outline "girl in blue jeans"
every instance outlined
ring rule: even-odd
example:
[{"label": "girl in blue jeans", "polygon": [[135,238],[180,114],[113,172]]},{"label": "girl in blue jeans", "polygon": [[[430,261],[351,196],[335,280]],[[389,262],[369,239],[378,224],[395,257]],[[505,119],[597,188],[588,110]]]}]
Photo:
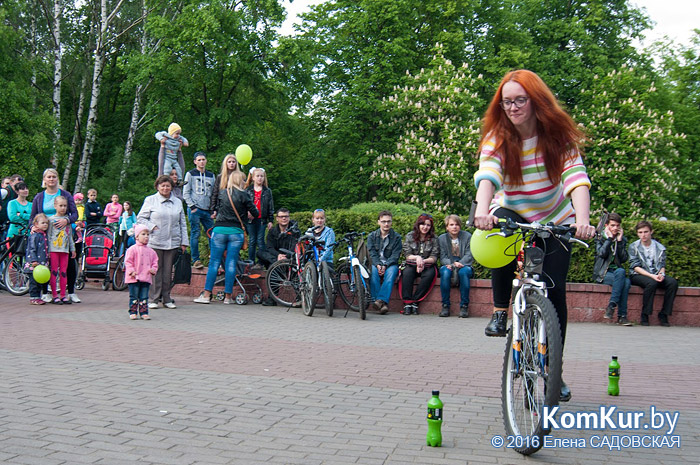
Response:
[{"label": "girl in blue jeans", "polygon": [[255,217],[259,216],[258,211],[253,202],[243,188],[245,176],[241,171],[235,171],[230,174],[226,189],[221,189],[219,193],[219,207],[211,238],[211,251],[204,291],[193,302],[207,304],[212,300],[212,292],[220,265],[225,256],[224,271],[225,269],[224,304],[230,304],[234,302],[231,296],[235,282],[236,268],[240,253],[244,240],[243,228],[245,224],[241,218],[247,217],[249,213]]}]

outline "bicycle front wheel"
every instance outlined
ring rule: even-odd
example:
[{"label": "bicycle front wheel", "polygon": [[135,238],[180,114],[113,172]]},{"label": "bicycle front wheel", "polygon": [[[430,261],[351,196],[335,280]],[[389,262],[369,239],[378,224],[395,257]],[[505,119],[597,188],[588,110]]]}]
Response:
[{"label": "bicycle front wheel", "polygon": [[345,262],[337,266],[335,284],[337,292],[345,304],[352,310],[358,312],[359,308],[354,290],[354,284],[352,281],[352,276],[349,263]]},{"label": "bicycle front wheel", "polygon": [[[561,385],[562,363],[562,347],[560,326],[556,312],[551,302],[542,295],[534,294],[526,296],[526,311],[522,317],[520,330],[511,326],[506,344],[502,377],[502,410],[507,435],[524,439],[514,446],[515,451],[528,456],[536,452],[542,447],[545,434],[550,434],[543,427],[542,418],[543,408],[558,406]],[[520,340],[514,336],[515,331],[519,332]]]},{"label": "bicycle front wheel", "polygon": [[321,263],[321,282],[324,301],[324,307],[326,312],[329,317],[332,317],[333,313],[333,307],[335,296],[332,274],[331,276],[330,266],[325,261]]},{"label": "bicycle front wheel", "polygon": [[315,304],[318,294],[318,273],[316,268],[316,264],[312,261],[308,261],[304,266],[300,280],[300,291],[302,308],[304,315],[309,316],[313,315]]},{"label": "bicycle front wheel", "polygon": [[121,291],[126,289],[128,285],[125,281],[125,271],[124,256],[121,256],[117,262],[114,271],[112,281],[112,286],[115,291]]},{"label": "bicycle front wheel", "polygon": [[285,259],[276,262],[267,270],[266,283],[269,295],[278,303],[283,306],[289,307],[299,299],[299,277],[291,260]]},{"label": "bicycle front wheel", "polygon": [[12,295],[19,296],[26,294],[29,289],[29,276],[23,269],[25,261],[23,255],[16,254],[7,262],[3,271],[4,277],[4,283],[6,288]]},{"label": "bicycle front wheel", "polygon": [[353,275],[356,298],[357,303],[360,314],[360,319],[365,320],[366,318],[366,312],[369,300],[368,295],[367,288],[366,290],[361,274],[360,266],[356,265],[353,268]]}]

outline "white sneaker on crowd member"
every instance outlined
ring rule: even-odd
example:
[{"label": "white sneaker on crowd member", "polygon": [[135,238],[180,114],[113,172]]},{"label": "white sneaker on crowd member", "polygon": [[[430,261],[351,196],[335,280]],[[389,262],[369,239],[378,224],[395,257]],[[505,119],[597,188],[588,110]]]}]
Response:
[{"label": "white sneaker on crowd member", "polygon": [[175,309],[176,307],[175,303],[171,301],[172,302],[165,303],[164,306],[170,309]]},{"label": "white sneaker on crowd member", "polygon": [[41,300],[47,303],[52,302],[52,296],[49,294],[42,294],[41,296]]},{"label": "white sneaker on crowd member", "polygon": [[81,299],[74,293],[66,295],[68,296],[73,303],[81,303]]},{"label": "white sneaker on crowd member", "polygon": [[159,307],[158,303],[156,302],[149,302],[148,307],[150,309],[155,309]]}]

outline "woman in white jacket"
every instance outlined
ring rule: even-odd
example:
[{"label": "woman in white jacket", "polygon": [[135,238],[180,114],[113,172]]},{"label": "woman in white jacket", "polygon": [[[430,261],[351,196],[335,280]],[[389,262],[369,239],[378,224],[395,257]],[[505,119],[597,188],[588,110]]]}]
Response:
[{"label": "woman in white jacket", "polygon": [[159,265],[157,274],[153,278],[153,282],[149,292],[149,308],[158,308],[158,300],[162,300],[164,306],[171,309],[176,307],[170,296],[172,285],[172,272],[173,264],[178,247],[185,251],[189,241],[184,210],[181,201],[170,193],[174,186],[170,176],[162,175],[157,178],[155,182],[156,193],[145,198],[143,205],[137,217],[137,223],[145,225],[150,231],[149,246],[157,252]]}]

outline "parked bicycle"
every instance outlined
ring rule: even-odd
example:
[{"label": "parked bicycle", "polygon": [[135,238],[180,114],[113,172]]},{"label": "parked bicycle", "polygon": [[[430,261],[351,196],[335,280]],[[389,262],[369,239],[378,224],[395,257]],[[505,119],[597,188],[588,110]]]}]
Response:
[{"label": "parked bicycle", "polygon": [[18,296],[26,294],[29,289],[29,276],[25,268],[25,253],[28,236],[30,230],[30,226],[13,223],[22,226],[18,233],[13,237],[0,242],[0,285],[13,295]]},{"label": "parked bicycle", "polygon": [[[577,228],[566,225],[560,225],[516,222],[509,218],[500,220],[500,232],[495,232],[486,236],[500,235],[506,237],[518,234],[522,239],[523,245],[518,275],[514,280],[512,304],[513,316],[506,343],[502,376],[502,410],[507,435],[524,439],[513,445],[515,450],[524,455],[535,453],[543,446],[543,437],[550,432],[544,429],[542,418],[543,408],[558,406],[561,386],[563,348],[560,325],[555,308],[547,296],[547,282],[543,273],[545,251],[534,243],[537,238],[555,237],[564,244],[577,243],[589,247],[586,243],[573,237]],[[473,225],[473,215],[469,222]],[[508,253],[518,254],[517,250]]]},{"label": "parked bicycle", "polygon": [[[360,238],[360,244],[365,233],[353,232],[348,232],[344,236],[336,245],[346,245],[348,253],[346,257],[342,257],[336,273],[337,290],[347,307],[346,316],[350,310],[359,311],[361,319],[366,319],[366,312],[371,297],[370,292],[369,281],[370,277],[367,269],[360,259],[359,254],[355,253],[353,245],[355,239]],[[363,245],[358,245],[359,250]]]}]

